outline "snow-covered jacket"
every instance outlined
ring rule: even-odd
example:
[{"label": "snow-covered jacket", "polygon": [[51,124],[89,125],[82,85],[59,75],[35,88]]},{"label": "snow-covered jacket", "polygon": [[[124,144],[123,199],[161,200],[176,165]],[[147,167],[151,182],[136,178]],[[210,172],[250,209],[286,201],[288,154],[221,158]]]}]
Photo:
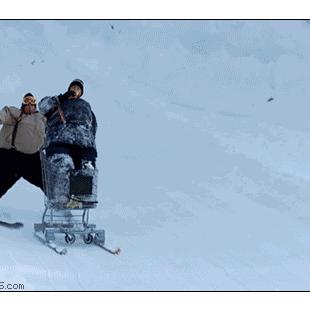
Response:
[{"label": "snow-covered jacket", "polygon": [[[66,99],[61,105],[56,97],[45,97],[38,103],[40,112],[47,117],[46,135],[45,146],[46,148],[52,144],[57,144],[62,143],[75,145],[83,147],[90,147],[96,149],[95,140],[97,125],[95,116],[91,109],[90,104],[82,98],[70,100]],[[57,108],[58,104],[63,112],[65,120],[65,124],[61,119],[59,111]]]},{"label": "snow-covered jacket", "polygon": [[32,154],[36,153],[40,149],[44,142],[45,131],[45,127],[46,119],[41,113],[37,112],[31,114],[27,114],[21,113],[21,110],[15,107],[11,106],[12,107],[5,106],[0,112],[0,124],[3,125],[0,132],[0,148],[8,149],[15,148],[17,151],[28,154]]}]

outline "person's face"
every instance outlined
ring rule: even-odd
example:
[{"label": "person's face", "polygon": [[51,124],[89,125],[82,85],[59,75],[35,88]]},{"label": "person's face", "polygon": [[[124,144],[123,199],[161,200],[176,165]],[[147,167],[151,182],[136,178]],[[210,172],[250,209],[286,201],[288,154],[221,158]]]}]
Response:
[{"label": "person's face", "polygon": [[35,98],[31,96],[28,96],[24,98],[23,105],[23,110],[25,114],[31,114],[35,112],[36,110],[36,100]]},{"label": "person's face", "polygon": [[81,88],[77,85],[72,85],[74,86],[71,86],[69,90],[72,91],[76,92],[75,93],[75,95],[74,96],[70,96],[69,99],[78,99],[80,96],[81,98],[82,92]]}]

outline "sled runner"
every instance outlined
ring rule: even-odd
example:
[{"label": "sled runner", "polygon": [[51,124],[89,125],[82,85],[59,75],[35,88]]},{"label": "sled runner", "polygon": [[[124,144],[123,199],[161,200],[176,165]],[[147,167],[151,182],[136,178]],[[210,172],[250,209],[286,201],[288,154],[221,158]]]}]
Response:
[{"label": "sled runner", "polygon": [[64,238],[65,242],[70,245],[74,243],[78,237],[82,238],[85,244],[92,244],[97,246],[112,254],[116,255],[120,254],[120,249],[113,250],[109,249],[105,246],[105,231],[102,229],[97,229],[95,224],[89,223],[89,214],[90,210],[96,208],[97,204],[97,176],[98,172],[96,168],[89,170],[74,170],[70,172],[69,185],[69,202],[65,203],[55,203],[55,195],[53,191],[54,182],[49,161],[47,159],[46,152],[43,148],[40,153],[42,166],[42,171],[44,190],[45,193],[44,198],[45,209],[42,218],[42,223],[34,224],[35,236],[44,244],[59,254],[67,254],[67,248],[56,245],[56,236],[60,236]]}]

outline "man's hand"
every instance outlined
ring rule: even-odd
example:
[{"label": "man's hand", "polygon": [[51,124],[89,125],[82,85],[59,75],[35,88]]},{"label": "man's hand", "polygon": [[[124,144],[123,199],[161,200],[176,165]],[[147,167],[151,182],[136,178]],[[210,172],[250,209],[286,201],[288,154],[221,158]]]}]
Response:
[{"label": "man's hand", "polygon": [[62,103],[66,100],[71,96],[74,96],[75,94],[75,92],[71,90],[64,93],[65,94],[60,94],[58,97],[59,102]]}]

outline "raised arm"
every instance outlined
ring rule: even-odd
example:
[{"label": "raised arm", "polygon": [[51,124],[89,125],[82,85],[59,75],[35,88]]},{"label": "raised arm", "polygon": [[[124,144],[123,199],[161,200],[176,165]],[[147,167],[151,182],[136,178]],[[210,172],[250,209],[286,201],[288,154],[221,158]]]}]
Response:
[{"label": "raised arm", "polygon": [[11,109],[10,107],[6,106],[0,110],[0,124],[10,125],[14,125],[15,124],[18,117],[17,112],[20,113],[18,109],[17,108]]},{"label": "raised arm", "polygon": [[40,100],[39,104],[38,102],[39,110],[46,118],[48,118],[56,111],[57,107],[57,99],[54,95],[54,97],[49,97],[47,96]]}]

